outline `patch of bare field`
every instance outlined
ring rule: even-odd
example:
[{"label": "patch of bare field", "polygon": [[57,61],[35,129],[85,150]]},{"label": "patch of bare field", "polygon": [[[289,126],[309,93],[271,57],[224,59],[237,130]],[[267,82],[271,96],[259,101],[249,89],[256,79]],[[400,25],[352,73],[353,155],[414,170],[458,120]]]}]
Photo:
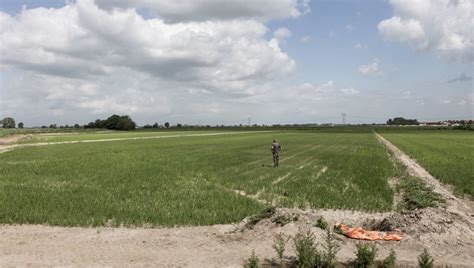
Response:
[{"label": "patch of bare field", "polygon": [[81,133],[78,132],[55,132],[51,133],[39,133],[35,135],[42,136],[56,136],[73,135],[77,135]]},{"label": "patch of bare field", "polygon": [[32,135],[30,134],[22,134],[18,135],[13,135],[5,137],[1,137],[0,140],[0,153],[3,153],[12,150],[16,147],[15,143],[28,140],[32,138]]},{"label": "patch of bare field", "polygon": [[5,145],[3,146],[14,144],[23,141],[28,140],[32,138],[32,135],[30,134],[20,134],[18,135],[13,135],[4,137],[0,137],[0,146]]}]

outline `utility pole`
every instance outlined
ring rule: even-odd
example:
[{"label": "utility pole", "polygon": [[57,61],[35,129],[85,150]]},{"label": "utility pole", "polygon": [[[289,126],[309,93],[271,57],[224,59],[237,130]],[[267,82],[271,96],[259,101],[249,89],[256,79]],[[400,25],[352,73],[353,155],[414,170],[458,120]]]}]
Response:
[{"label": "utility pole", "polygon": [[346,115],[346,113],[342,113],[342,124],[345,125],[346,123],[345,119]]}]

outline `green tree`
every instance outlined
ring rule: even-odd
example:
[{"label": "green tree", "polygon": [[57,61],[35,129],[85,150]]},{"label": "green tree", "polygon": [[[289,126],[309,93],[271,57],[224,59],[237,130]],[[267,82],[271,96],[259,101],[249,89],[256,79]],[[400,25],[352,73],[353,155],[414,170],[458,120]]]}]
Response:
[{"label": "green tree", "polygon": [[16,124],[14,119],[10,117],[7,117],[2,120],[3,128],[15,128]]},{"label": "green tree", "polygon": [[114,130],[119,130],[119,126],[121,119],[122,118],[118,115],[114,114],[105,120],[105,126],[107,129]]},{"label": "green tree", "polygon": [[126,115],[127,116],[120,116],[117,127],[118,130],[133,130],[136,128],[136,124],[130,117]]},{"label": "green tree", "polygon": [[18,128],[22,128],[20,129],[24,128],[24,123],[20,122],[19,124],[18,122]]},{"label": "green tree", "polygon": [[169,122],[165,122],[164,126],[166,127],[164,128],[169,128],[170,127],[170,123]]},{"label": "green tree", "polygon": [[419,121],[418,123],[417,119],[406,119],[402,117],[396,117],[392,119],[390,119],[387,121],[387,125],[419,125]]}]

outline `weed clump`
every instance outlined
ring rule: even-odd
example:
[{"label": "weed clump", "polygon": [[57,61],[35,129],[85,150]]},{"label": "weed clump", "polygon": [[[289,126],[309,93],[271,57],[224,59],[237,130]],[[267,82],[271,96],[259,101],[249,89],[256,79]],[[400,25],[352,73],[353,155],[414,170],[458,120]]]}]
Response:
[{"label": "weed clump", "polygon": [[328,227],[326,234],[325,244],[322,245],[323,249],[322,251],[319,250],[313,233],[310,230],[305,233],[300,232],[295,236],[294,240],[297,256],[298,263],[298,267],[323,267],[332,268],[336,267],[337,263],[337,258],[336,256],[340,249],[339,243],[337,241],[334,236],[334,234]]},{"label": "weed clump", "polygon": [[317,227],[324,230],[327,230],[328,228],[329,227],[327,222],[323,216],[320,216],[317,221],[315,225]]},{"label": "weed clump", "polygon": [[325,245],[323,245],[324,250],[322,258],[322,265],[323,267],[332,268],[336,267],[337,262],[337,258],[336,257],[337,253],[340,249],[340,246],[330,229],[328,228],[326,231],[327,237],[326,235]]},{"label": "weed clump", "polygon": [[272,222],[281,226],[283,226],[291,222],[291,218],[289,216],[285,215],[279,215],[273,219]]},{"label": "weed clump", "polygon": [[418,257],[418,263],[420,268],[429,268],[433,267],[434,260],[425,247],[424,250]]},{"label": "weed clump", "polygon": [[284,234],[280,233],[278,234],[277,234],[274,240],[274,244],[272,246],[273,249],[275,250],[280,261],[280,266],[283,266],[283,260],[285,248],[286,244],[290,238],[291,237],[286,237]]},{"label": "weed clump", "polygon": [[365,268],[370,267],[374,264],[376,255],[377,255],[377,249],[375,245],[369,245],[365,243],[358,243],[356,247],[356,259],[353,264],[354,264],[354,267],[361,268]]},{"label": "weed clump", "polygon": [[445,202],[445,201],[440,194],[433,192],[432,188],[426,185],[421,179],[414,177],[407,177],[402,180],[398,186],[403,193],[403,198],[401,206],[405,209],[410,210],[425,208],[430,207],[436,207],[441,204]]},{"label": "weed clump", "polygon": [[322,257],[320,252],[318,251],[317,246],[314,241],[314,234],[309,230],[305,233],[298,233],[294,238],[294,242],[296,250],[298,265],[298,267],[303,268],[308,268],[317,267],[321,266]]},{"label": "weed clump", "polygon": [[258,214],[250,216],[247,223],[246,222],[245,227],[249,229],[253,229],[253,228],[257,223],[266,218],[269,218],[275,214],[275,207],[268,207],[270,208],[266,208],[263,210]]},{"label": "weed clump", "polygon": [[246,261],[244,265],[245,268],[258,268],[259,266],[259,258],[255,255],[255,251],[253,250],[252,249],[252,254]]},{"label": "weed clump", "polygon": [[394,250],[392,249],[391,249],[389,254],[382,262],[380,266],[382,268],[393,268],[395,267],[396,259],[396,254]]}]

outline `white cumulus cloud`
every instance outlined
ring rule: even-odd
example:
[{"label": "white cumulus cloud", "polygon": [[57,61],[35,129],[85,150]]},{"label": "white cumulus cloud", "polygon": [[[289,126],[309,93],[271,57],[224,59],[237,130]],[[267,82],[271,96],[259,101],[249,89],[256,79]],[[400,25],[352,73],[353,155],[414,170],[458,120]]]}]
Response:
[{"label": "white cumulus cloud", "polygon": [[157,1],[143,0],[96,0],[98,6],[106,10],[134,8],[145,8],[150,10],[165,20],[169,22],[198,21],[244,18],[249,18],[262,20],[279,19],[291,17],[297,17],[310,11],[309,4],[309,0],[253,0],[251,1],[241,0],[161,0]]},{"label": "white cumulus cloud", "polygon": [[360,91],[353,88],[344,88],[340,89],[341,92],[347,95],[356,95],[360,93]]},{"label": "white cumulus cloud", "polygon": [[358,67],[358,72],[364,75],[378,76],[383,75],[383,73],[379,68],[377,59],[374,59],[372,63],[365,64]]},{"label": "white cumulus cloud", "polygon": [[218,20],[186,21],[169,24],[161,18],[145,19],[133,8],[106,10],[99,8],[92,0],[79,0],[60,8],[46,8],[24,9],[15,16],[0,12],[0,63],[3,78],[0,90],[0,115],[14,111],[30,119],[32,115],[45,118],[50,114],[62,116],[55,119],[100,116],[112,113],[133,113],[144,120],[162,115],[206,114],[212,106],[187,104],[213,100],[222,103],[231,98],[242,98],[260,93],[268,88],[270,84],[285,78],[295,70],[295,61],[280,49],[277,41],[264,38],[268,30],[263,21],[245,18]]},{"label": "white cumulus cloud", "polygon": [[274,32],[273,37],[278,40],[283,40],[288,38],[292,36],[292,32],[287,28],[284,27],[280,28],[279,28]]},{"label": "white cumulus cloud", "polygon": [[429,1],[421,0],[389,0],[394,10],[394,16],[379,23],[378,28],[379,32],[385,39],[406,44],[419,51],[429,51],[452,60],[457,60],[467,62],[474,62],[474,2],[471,0],[433,0]]},{"label": "white cumulus cloud", "polygon": [[368,45],[360,44],[362,43],[358,43],[354,45],[354,48],[357,49],[367,49],[368,47]]},{"label": "white cumulus cloud", "polygon": [[307,43],[311,41],[311,36],[307,35],[302,37],[301,36],[300,41],[302,43]]}]

